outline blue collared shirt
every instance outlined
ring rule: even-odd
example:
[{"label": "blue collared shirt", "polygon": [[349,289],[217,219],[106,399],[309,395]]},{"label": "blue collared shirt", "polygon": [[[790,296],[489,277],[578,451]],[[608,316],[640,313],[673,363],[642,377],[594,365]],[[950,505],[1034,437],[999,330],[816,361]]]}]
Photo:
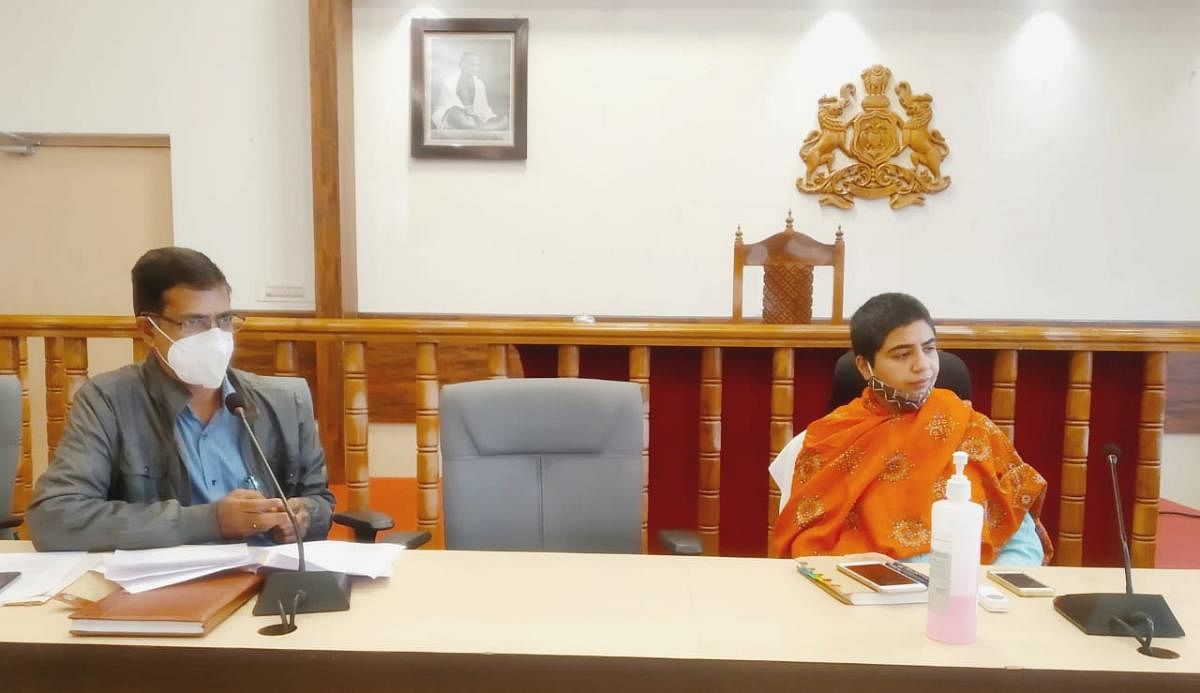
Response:
[{"label": "blue collared shirt", "polygon": [[[185,407],[175,421],[176,439],[191,481],[193,504],[214,503],[239,487],[258,490],[258,484],[247,468],[241,452],[241,425],[237,417],[221,405],[206,425],[201,423],[189,407]],[[222,400],[234,390],[227,377],[222,386]]]}]

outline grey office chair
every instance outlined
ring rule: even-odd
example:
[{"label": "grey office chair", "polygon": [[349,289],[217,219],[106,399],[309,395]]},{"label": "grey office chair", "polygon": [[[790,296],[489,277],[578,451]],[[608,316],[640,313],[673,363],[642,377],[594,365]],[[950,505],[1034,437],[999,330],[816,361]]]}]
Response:
[{"label": "grey office chair", "polygon": [[[637,553],[641,552],[641,515],[643,408],[639,386],[633,383],[572,378],[480,380],[444,386],[441,396],[441,430],[446,548],[455,549]],[[700,554],[700,540],[694,532],[668,530],[659,537],[669,550],[683,554]]]},{"label": "grey office chair", "polygon": [[15,376],[0,376],[0,539],[15,539],[14,528],[21,524],[21,520],[12,516],[12,504],[16,473],[21,453],[22,402],[20,380]]}]

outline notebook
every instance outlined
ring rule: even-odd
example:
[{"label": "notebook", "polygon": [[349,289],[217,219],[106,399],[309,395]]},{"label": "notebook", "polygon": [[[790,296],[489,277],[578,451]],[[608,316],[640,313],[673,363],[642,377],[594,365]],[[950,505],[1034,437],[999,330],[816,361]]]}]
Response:
[{"label": "notebook", "polygon": [[220,574],[141,593],[133,594],[120,590],[75,611],[70,617],[73,621],[70,632],[77,635],[111,635],[200,636],[208,632],[236,610],[258,591],[263,578],[255,573],[240,571]]}]

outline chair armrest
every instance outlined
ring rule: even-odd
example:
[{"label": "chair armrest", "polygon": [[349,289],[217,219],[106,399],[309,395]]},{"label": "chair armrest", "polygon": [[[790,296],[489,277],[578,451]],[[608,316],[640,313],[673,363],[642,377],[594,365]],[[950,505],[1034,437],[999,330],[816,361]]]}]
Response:
[{"label": "chair armrest", "polygon": [[355,541],[365,543],[375,543],[377,532],[395,527],[393,519],[385,513],[368,510],[363,511],[350,511],[334,513],[332,517],[333,522],[351,528],[354,533]]},{"label": "chair armrest", "polygon": [[406,549],[416,549],[430,541],[432,535],[427,531],[396,531],[388,534],[381,539],[382,543],[402,544]]},{"label": "chair armrest", "polygon": [[703,545],[698,532],[691,530],[665,529],[658,533],[659,540],[665,549],[676,555],[701,555],[703,551]]},{"label": "chair armrest", "polygon": [[20,526],[23,522],[23,518],[8,516],[6,517],[0,518],[0,529],[11,529]]}]

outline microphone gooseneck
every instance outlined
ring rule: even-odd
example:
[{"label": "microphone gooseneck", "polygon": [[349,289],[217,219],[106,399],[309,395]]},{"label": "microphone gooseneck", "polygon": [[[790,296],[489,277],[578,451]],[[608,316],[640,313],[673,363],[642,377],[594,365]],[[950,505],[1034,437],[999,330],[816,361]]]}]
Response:
[{"label": "microphone gooseneck", "polygon": [[1110,471],[1119,536],[1123,555],[1123,564],[1125,575],[1126,594],[1133,594],[1130,551],[1123,521],[1123,512],[1117,473],[1117,466],[1121,452],[1119,447],[1109,442],[1103,449]]},{"label": "microphone gooseneck", "polygon": [[253,444],[256,453],[284,504],[284,510],[295,532],[298,555],[298,571],[278,571],[267,575],[253,612],[256,616],[279,614],[281,622],[262,627],[258,631],[261,635],[274,636],[286,635],[297,630],[295,619],[297,613],[344,611],[350,608],[351,584],[347,575],[317,568],[313,571],[306,571],[304,544],[297,519],[287,503],[287,497],[273,470],[267,460],[246,416],[244,399],[240,393],[232,392],[224,400],[228,410],[240,419]]},{"label": "microphone gooseneck", "polygon": [[246,418],[245,411],[245,402],[241,393],[236,391],[228,394],[224,401],[226,408],[240,419],[252,443],[261,464],[266,469],[275,489],[282,501],[283,508],[293,528],[296,538],[298,558],[298,572],[304,572],[306,568],[303,539],[300,531],[299,524],[287,501],[287,497],[265,456],[259,442]]},{"label": "microphone gooseneck", "polygon": [[1125,575],[1125,591],[1121,593],[1081,593],[1060,595],[1053,600],[1055,610],[1086,634],[1106,636],[1132,636],[1139,641],[1138,652],[1144,655],[1159,658],[1179,657],[1174,651],[1151,645],[1155,637],[1182,637],[1186,634],[1161,594],[1135,594],[1132,583],[1132,567],[1128,539],[1125,533],[1122,504],[1117,472],[1121,451],[1115,444],[1107,444],[1102,449],[1102,454],[1109,466],[1113,492],[1113,498]]}]

